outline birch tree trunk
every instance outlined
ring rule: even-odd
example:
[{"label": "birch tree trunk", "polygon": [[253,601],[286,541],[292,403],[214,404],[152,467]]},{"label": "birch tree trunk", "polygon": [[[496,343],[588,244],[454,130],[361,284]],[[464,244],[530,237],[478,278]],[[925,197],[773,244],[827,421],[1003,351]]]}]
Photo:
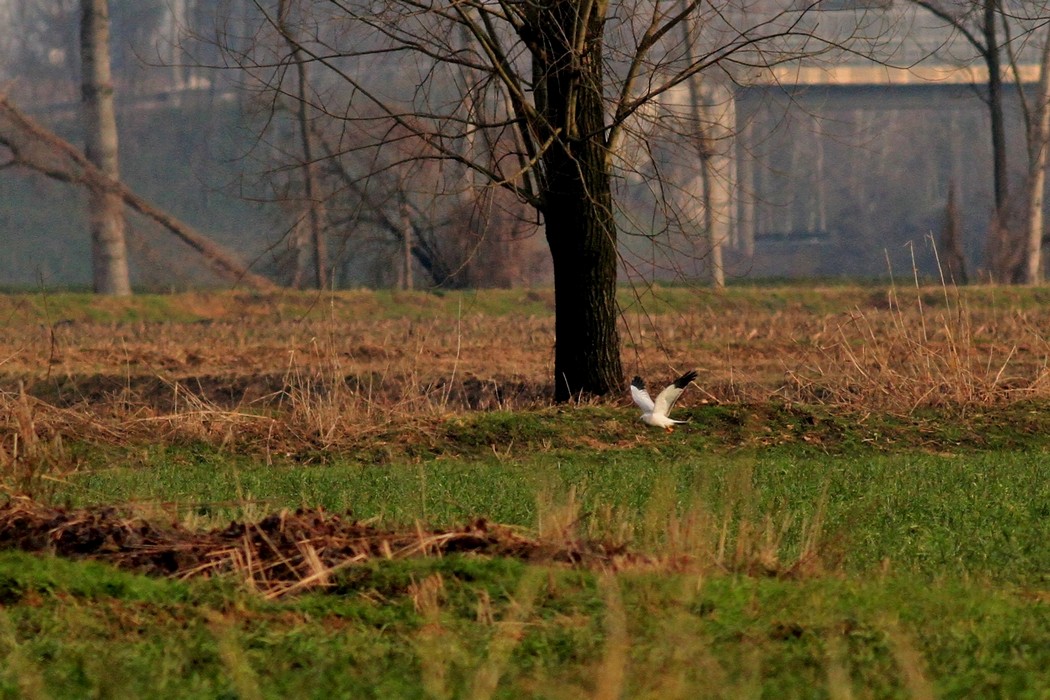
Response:
[{"label": "birch tree trunk", "polygon": [[[119,180],[118,143],[109,50],[109,18],[107,0],[81,0],[81,19],[80,34],[81,46],[83,119],[85,135],[85,153],[90,162],[114,180]],[[128,265],[123,204],[118,194],[91,186],[88,199],[89,219],[92,241],[93,288],[95,293],[122,296],[131,295]]]},{"label": "birch tree trunk", "polygon": [[1048,31],[1043,44],[1040,63],[1040,71],[1035,118],[1030,120],[1029,151],[1029,168],[1027,184],[1027,199],[1026,233],[1024,267],[1021,281],[1026,284],[1037,284],[1042,281],[1041,264],[1041,255],[1044,223],[1043,211],[1048,150],[1050,138],[1050,31]]},{"label": "birch tree trunk", "polygon": [[[695,122],[698,155],[700,163],[701,195],[704,228],[709,241],[709,274],[711,287],[722,290],[725,286],[723,247],[729,239],[732,191],[730,180],[731,156],[731,134],[735,117],[731,93],[725,103],[715,106],[709,104],[710,94],[718,89],[703,85],[701,76],[698,72],[687,81],[692,117]],[[692,38],[695,33],[694,18],[688,17],[682,24],[683,43],[689,63],[696,63]]]}]

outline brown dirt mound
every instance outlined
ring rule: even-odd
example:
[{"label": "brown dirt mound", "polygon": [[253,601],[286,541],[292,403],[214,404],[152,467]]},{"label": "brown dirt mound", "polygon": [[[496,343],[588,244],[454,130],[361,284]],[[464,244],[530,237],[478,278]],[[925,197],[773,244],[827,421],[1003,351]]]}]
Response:
[{"label": "brown dirt mound", "polygon": [[70,509],[51,507],[23,498],[15,498],[0,506],[0,549],[15,549],[106,561],[125,568],[154,575],[185,577],[230,574],[243,576],[249,585],[272,597],[329,584],[335,571],[376,559],[393,559],[461,553],[513,557],[527,560],[613,566],[627,555],[622,549],[575,541],[555,543],[532,540],[513,528],[479,519],[456,529],[432,529],[388,530],[320,510],[282,511],[252,523],[234,522],[221,529],[194,531],[175,524],[163,527],[108,507]]}]

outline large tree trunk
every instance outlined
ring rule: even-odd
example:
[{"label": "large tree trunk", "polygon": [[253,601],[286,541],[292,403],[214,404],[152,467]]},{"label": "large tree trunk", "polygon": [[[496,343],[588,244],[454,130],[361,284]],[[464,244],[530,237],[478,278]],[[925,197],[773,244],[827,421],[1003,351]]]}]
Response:
[{"label": "large tree trunk", "polygon": [[[81,0],[81,21],[82,95],[85,138],[85,153],[90,162],[115,180],[119,180],[118,143],[109,52],[109,20],[107,0]],[[96,293],[122,296],[131,295],[128,266],[123,203],[118,194],[93,188],[89,192],[88,203],[92,245],[93,288]]]},{"label": "large tree trunk", "polygon": [[604,2],[581,3],[570,0],[550,0],[536,4],[532,27],[537,43],[531,45],[536,83],[536,107],[543,120],[537,129],[550,130],[551,146],[543,152],[541,187],[542,211],[554,269],[556,329],[554,373],[555,401],[566,401],[580,394],[603,395],[624,388],[617,322],[617,242],[602,101],[602,41],[604,26]]},{"label": "large tree trunk", "polygon": [[[623,378],[617,324],[616,280],[617,276],[616,234],[612,214],[607,172],[579,159],[566,158],[566,171],[552,181],[552,186],[545,199],[546,234],[553,261],[555,293],[555,401],[565,401],[581,393],[603,395],[622,388]],[[582,182],[580,174],[588,169],[591,176]],[[605,197],[597,190],[605,187]]]}]

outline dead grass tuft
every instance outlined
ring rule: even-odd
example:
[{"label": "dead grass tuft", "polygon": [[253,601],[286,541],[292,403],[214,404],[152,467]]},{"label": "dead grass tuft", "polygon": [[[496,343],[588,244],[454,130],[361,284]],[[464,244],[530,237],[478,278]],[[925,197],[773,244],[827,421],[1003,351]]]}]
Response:
[{"label": "dead grass tuft", "polygon": [[[727,505],[720,518],[701,505],[694,505],[681,516],[672,512],[663,519],[663,532],[659,540],[655,537],[641,538],[645,543],[640,547],[649,554],[644,562],[633,562],[631,566],[678,572],[736,574],[764,578],[808,578],[836,569],[841,558],[824,529],[824,503],[823,499],[811,517],[798,524],[792,514],[735,517],[733,504]],[[630,540],[605,546],[606,551],[632,552],[634,548]],[[797,528],[801,545],[788,547],[788,535]]]},{"label": "dead grass tuft", "polygon": [[818,344],[822,356],[813,363],[792,368],[787,372],[791,392],[796,399],[834,404],[867,411],[882,410],[907,415],[924,406],[964,410],[976,406],[996,406],[1016,401],[1050,396],[1050,350],[1043,312],[984,304],[974,309],[959,288],[943,281],[940,287],[922,287],[916,274],[914,287],[906,293],[893,284],[883,295],[873,295],[870,309],[854,308],[829,328],[828,338]]},{"label": "dead grass tuft", "polygon": [[68,427],[62,420],[41,420],[42,416],[51,416],[48,410],[41,411],[41,402],[27,395],[20,384],[16,395],[0,391],[0,489],[9,493],[47,495],[70,468],[62,436]]}]

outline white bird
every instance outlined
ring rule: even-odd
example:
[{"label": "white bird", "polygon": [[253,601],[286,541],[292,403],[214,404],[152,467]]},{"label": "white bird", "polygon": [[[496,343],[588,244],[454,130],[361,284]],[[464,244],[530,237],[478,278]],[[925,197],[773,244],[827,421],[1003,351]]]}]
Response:
[{"label": "white bird", "polygon": [[662,427],[668,432],[672,432],[674,425],[688,422],[669,418],[668,414],[676,401],[684,391],[685,387],[697,377],[697,371],[689,371],[678,378],[659,393],[654,402],[646,390],[644,381],[638,376],[634,377],[631,384],[631,392],[633,400],[643,411],[640,418],[644,423],[656,427]]}]

